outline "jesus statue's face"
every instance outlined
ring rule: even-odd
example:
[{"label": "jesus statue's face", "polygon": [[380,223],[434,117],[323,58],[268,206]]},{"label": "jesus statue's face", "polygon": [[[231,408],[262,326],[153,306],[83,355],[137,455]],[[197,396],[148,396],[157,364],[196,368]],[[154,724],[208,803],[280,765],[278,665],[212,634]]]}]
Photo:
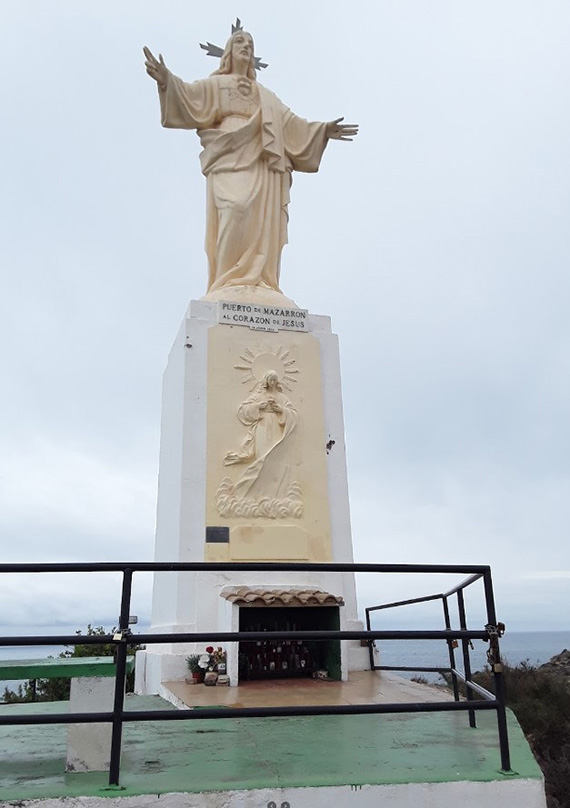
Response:
[{"label": "jesus statue's face", "polygon": [[242,72],[248,68],[253,55],[253,39],[249,33],[240,31],[233,36],[232,45],[232,72]]}]

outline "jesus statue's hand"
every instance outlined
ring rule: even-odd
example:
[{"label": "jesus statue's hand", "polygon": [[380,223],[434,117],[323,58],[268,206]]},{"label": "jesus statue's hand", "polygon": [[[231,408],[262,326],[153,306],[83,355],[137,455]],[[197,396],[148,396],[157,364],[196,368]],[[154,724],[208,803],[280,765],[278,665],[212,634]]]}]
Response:
[{"label": "jesus statue's hand", "polygon": [[163,59],[162,54],[159,54],[159,60],[156,59],[148,47],[144,46],[143,48],[143,52],[146,58],[145,65],[147,73],[156,81],[161,90],[165,90],[168,82],[168,70]]},{"label": "jesus statue's hand", "polygon": [[347,141],[351,141],[358,133],[358,124],[340,124],[345,119],[341,117],[326,124],[326,137],[329,139],[334,139]]}]

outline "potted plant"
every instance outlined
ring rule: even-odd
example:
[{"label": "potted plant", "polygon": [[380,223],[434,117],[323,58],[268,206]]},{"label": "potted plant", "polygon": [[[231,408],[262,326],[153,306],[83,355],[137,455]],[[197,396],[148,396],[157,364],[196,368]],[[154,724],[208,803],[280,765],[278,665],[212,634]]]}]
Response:
[{"label": "potted plant", "polygon": [[202,682],[204,678],[204,672],[203,668],[199,665],[200,659],[200,655],[196,654],[190,656],[186,659],[187,665],[193,679],[197,682]]}]

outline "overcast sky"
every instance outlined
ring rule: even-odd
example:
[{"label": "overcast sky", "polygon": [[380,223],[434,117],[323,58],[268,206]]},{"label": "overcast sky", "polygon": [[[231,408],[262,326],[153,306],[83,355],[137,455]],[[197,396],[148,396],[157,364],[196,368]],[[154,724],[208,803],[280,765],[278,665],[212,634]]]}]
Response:
[{"label": "overcast sky", "polygon": [[[0,205],[0,342],[2,354],[0,527],[5,561],[152,560],[158,459],[161,377],[170,346],[189,302],[205,292],[204,216],[205,182],[198,165],[199,143],[194,133],[160,129],[156,88],[143,69],[142,44],[163,54],[170,69],[187,80],[207,76],[217,65],[197,45],[207,40],[223,45],[237,14],[254,36],[257,54],[270,64],[260,79],[298,114],[316,121],[343,116],[362,127],[354,143],[329,143],[319,175],[295,175],[288,244],[283,254],[282,289],[305,309],[330,316],[340,339],[355,558],[363,562],[492,563],[500,617],[512,629],[570,629],[570,443],[569,439],[570,293],[570,4],[565,0],[377,0],[373,2],[230,2],[3,0],[0,39],[3,64]],[[0,597],[2,623],[113,622],[117,603],[91,582],[36,580],[6,584]],[[426,590],[416,585],[374,586],[368,581],[362,587],[362,605]],[[136,608],[148,615],[148,582],[139,583]]]}]

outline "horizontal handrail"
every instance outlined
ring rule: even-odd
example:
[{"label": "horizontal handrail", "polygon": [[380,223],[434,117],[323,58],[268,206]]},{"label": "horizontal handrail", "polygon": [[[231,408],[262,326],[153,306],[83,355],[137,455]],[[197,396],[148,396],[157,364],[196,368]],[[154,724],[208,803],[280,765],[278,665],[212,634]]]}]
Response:
[{"label": "horizontal handrail", "polygon": [[388,603],[366,608],[366,613],[402,606],[427,602],[435,600],[440,600],[445,596],[442,594],[435,594],[433,595],[425,596],[406,600]]},{"label": "horizontal handrail", "polygon": [[373,670],[386,671],[416,672],[445,673],[453,674],[453,669],[450,667],[439,666],[433,667],[401,666],[393,666],[375,665]]},{"label": "horizontal handrail", "polygon": [[[496,709],[496,704],[489,701],[457,702],[453,701],[374,704],[310,705],[278,707],[218,708],[205,708],[185,710],[128,711],[120,714],[121,722],[152,721],[169,721],[201,719],[257,717],[285,717],[289,716],[379,714],[441,712],[464,712],[472,709],[491,710]],[[108,712],[19,715],[3,716],[0,710],[0,725],[54,724],[112,722],[115,718],[114,713]]]},{"label": "horizontal handrail", "polygon": [[480,695],[485,699],[489,701],[496,701],[496,696],[492,693],[477,683],[472,680],[468,680],[459,670],[453,669],[451,672],[457,676],[466,686],[474,691]]},{"label": "horizontal handrail", "polygon": [[134,572],[146,572],[223,571],[289,571],[334,572],[407,573],[484,574],[491,571],[489,565],[450,565],[404,564],[343,563],[283,562],[205,562],[101,562],[5,563],[0,564],[0,573],[107,572],[123,572],[127,570]]},{"label": "horizontal handrail", "polygon": [[399,601],[382,604],[371,607],[366,607],[365,612],[368,614],[375,611],[416,604],[445,599],[456,593],[465,589],[483,577],[484,573],[480,571],[471,575],[466,579],[444,593],[440,593]]},{"label": "horizontal handrail", "polygon": [[486,630],[456,630],[363,631],[338,631],[334,630],[245,632],[209,632],[145,634],[132,634],[124,635],[116,641],[113,635],[63,635],[5,636],[0,637],[0,646],[50,645],[101,644],[114,643],[118,645],[124,643],[129,645],[144,644],[179,643],[199,642],[203,643],[275,640],[307,640],[311,641],[322,640],[401,640],[405,639],[428,640],[478,639],[488,641],[490,636]]},{"label": "horizontal handrail", "polygon": [[444,593],[443,597],[447,598],[456,593],[463,590],[474,583],[479,580],[483,577],[483,573],[475,573],[465,580],[461,582],[457,585],[451,589]]}]

